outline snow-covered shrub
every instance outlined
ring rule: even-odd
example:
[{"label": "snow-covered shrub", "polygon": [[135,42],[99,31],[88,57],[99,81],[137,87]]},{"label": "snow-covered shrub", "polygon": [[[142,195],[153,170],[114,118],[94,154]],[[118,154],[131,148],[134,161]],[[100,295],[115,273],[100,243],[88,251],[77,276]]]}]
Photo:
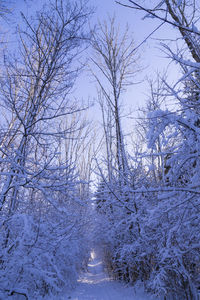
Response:
[{"label": "snow-covered shrub", "polygon": [[23,290],[25,294],[33,299],[37,299],[41,296],[52,295],[56,295],[67,289],[73,288],[76,284],[78,275],[85,261],[88,261],[89,244],[83,230],[85,225],[81,216],[77,219],[78,210],[75,210],[74,215],[58,214],[52,212],[40,216],[36,214],[29,215],[25,213],[17,213],[5,220],[1,220],[0,243],[0,290],[6,294]]}]

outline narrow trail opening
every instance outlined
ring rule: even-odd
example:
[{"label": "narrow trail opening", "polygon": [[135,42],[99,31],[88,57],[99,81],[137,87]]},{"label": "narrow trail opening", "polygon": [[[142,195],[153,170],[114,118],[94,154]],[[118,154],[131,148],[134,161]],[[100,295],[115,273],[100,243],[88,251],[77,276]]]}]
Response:
[{"label": "narrow trail opening", "polygon": [[105,272],[103,266],[102,262],[98,256],[97,257],[94,251],[91,252],[91,257],[90,261],[88,265],[88,272],[82,275],[78,281],[78,285],[76,289],[65,299],[78,300],[148,300],[155,300],[149,296],[145,295],[142,291],[137,291],[133,287],[129,287],[119,282],[113,280],[108,277]]}]

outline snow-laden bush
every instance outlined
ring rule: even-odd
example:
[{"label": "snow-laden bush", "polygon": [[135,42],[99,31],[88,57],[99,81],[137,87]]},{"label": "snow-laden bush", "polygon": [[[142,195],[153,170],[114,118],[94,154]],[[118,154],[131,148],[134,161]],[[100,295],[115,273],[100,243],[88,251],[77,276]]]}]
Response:
[{"label": "snow-laden bush", "polygon": [[[126,193],[126,198],[123,193],[119,193],[119,188],[113,186],[107,189],[108,193],[106,197],[106,190],[104,187],[104,193],[97,193],[97,211],[102,225],[100,233],[104,250],[104,262],[107,268],[109,275],[113,278],[134,284],[142,281],[147,291],[158,296],[163,296],[169,299],[198,299],[198,290],[200,282],[199,272],[200,268],[200,246],[199,242],[200,222],[199,216],[197,210],[199,204],[198,195],[194,194],[183,185],[183,175],[180,182],[176,181],[178,187],[174,189],[171,188],[174,177],[169,174],[174,174],[173,170],[169,171],[166,186],[159,187],[154,183],[150,184],[151,179],[146,181],[146,186],[143,186],[138,182],[134,190],[129,184],[129,192],[127,187],[125,187]],[[189,174],[197,174],[198,169],[194,170],[198,163],[198,161]],[[106,207],[112,207],[112,213],[107,211]],[[172,167],[177,168],[177,164],[173,163]],[[185,174],[184,168],[179,174]],[[188,163],[187,172],[188,174],[190,165]],[[102,201],[100,201],[100,195],[103,195]],[[113,194],[110,192],[112,187]],[[186,184],[190,184],[188,180]],[[117,202],[116,196],[119,198]],[[124,203],[124,207],[120,204]]]},{"label": "snow-laden bush", "polygon": [[5,293],[5,296],[13,292],[18,293],[21,291],[32,299],[38,299],[38,297],[48,295],[56,295],[67,289],[75,287],[79,271],[88,257],[89,244],[83,240],[84,238],[81,226],[84,226],[80,216],[79,222],[76,218],[70,218],[65,215],[60,216],[59,220],[48,219],[48,215],[40,217],[23,213],[13,214],[9,219],[2,221],[1,227],[0,244],[0,290]]}]

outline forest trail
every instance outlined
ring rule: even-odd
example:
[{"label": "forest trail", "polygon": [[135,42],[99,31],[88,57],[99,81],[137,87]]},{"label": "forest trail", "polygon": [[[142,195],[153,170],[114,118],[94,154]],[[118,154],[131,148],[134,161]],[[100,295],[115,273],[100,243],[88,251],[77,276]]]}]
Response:
[{"label": "forest trail", "polygon": [[121,283],[116,281],[111,280],[104,272],[102,263],[100,259],[94,255],[93,251],[91,255],[91,260],[88,266],[88,272],[82,275],[80,279],[77,287],[71,294],[71,295],[64,299],[79,300],[156,300],[146,295],[142,292],[137,291],[137,294],[133,287],[128,287]]}]

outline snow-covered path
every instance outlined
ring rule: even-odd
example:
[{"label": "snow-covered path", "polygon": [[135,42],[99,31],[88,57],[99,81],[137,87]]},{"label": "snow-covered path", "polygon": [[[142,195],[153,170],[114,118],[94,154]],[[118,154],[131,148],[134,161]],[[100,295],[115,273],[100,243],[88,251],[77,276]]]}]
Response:
[{"label": "snow-covered path", "polygon": [[154,299],[146,295],[142,292],[137,291],[137,294],[133,287],[127,287],[119,282],[113,281],[107,277],[103,270],[102,262],[93,254],[92,259],[88,266],[88,272],[83,275],[79,280],[79,283],[75,291],[70,294],[67,299],[76,300],[150,300]]}]

